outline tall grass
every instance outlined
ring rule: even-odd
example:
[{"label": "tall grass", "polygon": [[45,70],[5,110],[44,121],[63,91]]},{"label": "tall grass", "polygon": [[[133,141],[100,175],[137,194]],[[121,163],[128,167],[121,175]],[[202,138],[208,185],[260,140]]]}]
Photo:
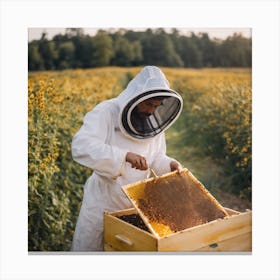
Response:
[{"label": "tall grass", "polygon": [[[215,70],[202,71],[193,77],[190,75],[183,79],[178,79],[174,81],[174,86],[176,90],[182,94],[184,101],[184,109],[181,117],[172,130],[180,132],[178,141],[196,160],[203,161],[210,158],[212,163],[208,168],[213,170],[210,175],[205,172],[205,168],[201,168],[207,176],[206,180],[206,184],[213,187],[218,187],[247,199],[251,200],[251,164],[252,160],[251,155],[252,131],[251,127],[252,119],[252,103],[251,80],[251,73],[249,69],[241,69],[232,73],[231,71],[223,72]],[[189,164],[187,153],[182,160]],[[214,182],[211,178],[215,177],[215,172],[218,173]],[[196,164],[199,168],[203,165]],[[206,176],[200,174],[202,178]]]}]

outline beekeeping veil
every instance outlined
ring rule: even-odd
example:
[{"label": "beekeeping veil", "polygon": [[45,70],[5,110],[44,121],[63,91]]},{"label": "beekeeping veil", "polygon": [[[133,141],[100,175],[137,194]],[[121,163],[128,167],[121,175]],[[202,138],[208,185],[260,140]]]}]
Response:
[{"label": "beekeeping veil", "polygon": [[[134,139],[147,139],[155,136],[161,133],[171,126],[179,116],[181,112],[183,103],[180,95],[169,87],[169,83],[160,69],[154,66],[145,66],[139,74],[134,77],[129,83],[127,87],[118,97],[118,101],[120,108],[119,125],[122,132],[127,136]],[[141,119],[141,125],[139,125],[139,120],[135,115],[136,106],[142,102],[151,98],[160,98],[162,104],[156,108],[155,112],[148,117]]]}]

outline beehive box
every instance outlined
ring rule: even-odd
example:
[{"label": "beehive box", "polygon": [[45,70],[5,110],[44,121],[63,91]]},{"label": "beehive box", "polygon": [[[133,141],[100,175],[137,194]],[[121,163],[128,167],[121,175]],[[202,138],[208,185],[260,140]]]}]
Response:
[{"label": "beehive box", "polygon": [[[181,173],[173,172],[160,177],[146,180],[123,187],[123,190],[131,201],[135,208],[127,209],[116,212],[106,212],[104,215],[104,246],[106,251],[166,251],[170,252],[181,251],[221,251],[225,252],[234,251],[251,251],[251,211],[242,213],[229,209],[223,208],[219,203],[193,175],[185,168]],[[143,223],[142,229],[122,219],[130,216],[138,217],[138,221]]]}]

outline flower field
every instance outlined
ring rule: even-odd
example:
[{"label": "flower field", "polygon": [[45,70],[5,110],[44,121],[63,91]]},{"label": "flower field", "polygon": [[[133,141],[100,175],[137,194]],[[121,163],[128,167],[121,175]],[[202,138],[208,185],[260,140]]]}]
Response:
[{"label": "flower field", "polygon": [[[83,194],[83,185],[92,171],[74,162],[71,156],[71,142],[74,135],[82,124],[82,120],[86,112],[92,109],[96,104],[119,94],[133,76],[140,71],[140,67],[128,68],[107,67],[84,70],[74,70],[35,72],[30,72],[28,79],[28,243],[28,251],[69,251],[76,222]],[[178,159],[186,167],[213,193],[219,189],[251,201],[251,126],[252,112],[251,69],[184,69],[162,68],[173,88],[181,94],[184,100],[184,109],[179,119],[166,133],[168,154]]]}]

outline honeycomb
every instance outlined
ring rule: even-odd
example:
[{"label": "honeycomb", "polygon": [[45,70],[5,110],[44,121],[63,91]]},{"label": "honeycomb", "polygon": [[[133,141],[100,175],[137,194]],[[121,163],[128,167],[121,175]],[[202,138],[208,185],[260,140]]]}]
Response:
[{"label": "honeycomb", "polygon": [[187,169],[183,169],[183,171],[170,173],[166,175],[145,181],[140,182],[131,186],[127,186],[124,190],[127,195],[133,203],[147,225],[156,234],[161,237],[192,227],[206,223],[216,219],[223,218],[228,215],[221,205],[217,201],[195,177]]}]

